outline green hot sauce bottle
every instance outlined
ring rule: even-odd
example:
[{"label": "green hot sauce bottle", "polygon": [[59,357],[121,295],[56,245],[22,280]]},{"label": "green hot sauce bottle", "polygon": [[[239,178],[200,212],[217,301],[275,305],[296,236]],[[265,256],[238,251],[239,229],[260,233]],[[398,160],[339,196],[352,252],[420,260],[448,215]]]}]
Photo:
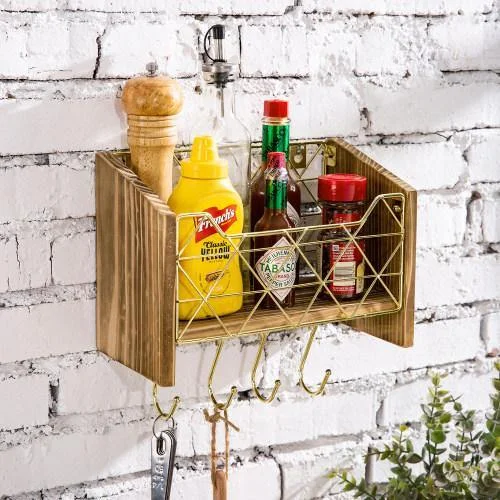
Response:
[{"label": "green hot sauce bottle", "polygon": [[[297,255],[290,239],[294,237],[293,232],[288,237],[285,232],[281,231],[277,234],[270,234],[254,237],[253,267],[260,280],[254,279],[254,291],[268,290],[268,294],[260,301],[260,307],[270,309],[278,308],[277,302],[282,307],[290,307],[294,305],[295,299],[295,288],[291,288],[298,282]],[[267,167],[265,171],[265,200],[264,213],[255,225],[255,231],[282,230],[296,227],[287,214],[287,196],[288,176],[285,153],[279,152],[269,152],[267,158]],[[254,296],[256,303],[260,300],[262,294],[257,292]]]},{"label": "green hot sauce bottle", "polygon": [[[255,226],[257,222],[261,217],[264,211],[265,191],[266,187],[265,176],[267,158],[268,152],[283,152],[288,160],[290,129],[290,120],[288,117],[288,101],[277,99],[264,101],[264,112],[262,134],[262,161],[260,167],[251,183],[251,211],[250,222],[252,231],[256,230]],[[299,187],[287,169],[288,176],[287,191],[287,214],[296,226],[300,226],[300,212],[301,196]]]}]

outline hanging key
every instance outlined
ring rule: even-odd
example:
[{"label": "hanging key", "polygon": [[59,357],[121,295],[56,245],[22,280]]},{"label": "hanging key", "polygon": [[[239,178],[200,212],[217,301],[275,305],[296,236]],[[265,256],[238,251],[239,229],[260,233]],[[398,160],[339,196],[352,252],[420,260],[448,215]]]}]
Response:
[{"label": "hanging key", "polygon": [[151,443],[151,500],[169,500],[171,491],[176,450],[177,443],[175,423],[172,418],[172,427],[161,431],[158,435],[155,430],[155,425],[153,425],[153,435]]}]

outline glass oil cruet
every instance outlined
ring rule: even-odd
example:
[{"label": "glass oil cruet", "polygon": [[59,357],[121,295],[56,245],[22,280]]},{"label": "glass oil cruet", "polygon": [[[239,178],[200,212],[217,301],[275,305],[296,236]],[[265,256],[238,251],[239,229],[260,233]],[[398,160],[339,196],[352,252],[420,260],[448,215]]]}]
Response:
[{"label": "glass oil cruet", "polygon": [[241,197],[245,211],[245,227],[249,227],[248,207],[249,203],[250,167],[250,156],[251,140],[249,131],[237,117],[234,111],[235,106],[233,85],[234,79],[234,66],[225,59],[224,46],[226,31],[224,25],[218,24],[211,27],[204,36],[202,59],[203,90],[206,112],[202,113],[192,128],[190,134],[191,142],[194,137],[202,135],[209,135],[214,138],[218,146],[219,156],[228,162],[229,170],[229,177],[233,186]]}]

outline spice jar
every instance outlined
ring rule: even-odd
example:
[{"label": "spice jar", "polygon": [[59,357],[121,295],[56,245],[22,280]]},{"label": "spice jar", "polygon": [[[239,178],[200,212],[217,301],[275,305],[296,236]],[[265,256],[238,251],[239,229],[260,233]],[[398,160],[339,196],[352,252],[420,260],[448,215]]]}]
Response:
[{"label": "spice jar", "polygon": [[[362,254],[355,244],[350,240],[348,232],[353,232],[357,226],[350,227],[348,225],[345,229],[339,228],[326,229],[320,233],[319,238],[322,242],[321,247],[321,254],[322,276],[327,283],[328,288],[337,299],[353,299],[362,294],[364,287],[364,260]],[[354,174],[328,174],[318,177],[318,195],[322,208],[322,218],[323,224],[349,223],[358,221],[362,218],[366,192],[366,177]],[[365,252],[365,243],[363,239],[357,242],[361,251]],[[323,296],[331,296],[323,288]]]}]

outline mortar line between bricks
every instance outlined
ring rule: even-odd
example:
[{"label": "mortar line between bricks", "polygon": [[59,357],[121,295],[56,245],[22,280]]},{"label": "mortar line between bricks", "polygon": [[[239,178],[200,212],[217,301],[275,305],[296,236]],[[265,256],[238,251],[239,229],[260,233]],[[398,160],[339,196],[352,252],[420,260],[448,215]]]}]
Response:
[{"label": "mortar line between bricks", "polygon": [[[154,413],[151,405],[141,405],[126,408],[106,410],[88,413],[73,413],[65,415],[55,415],[50,417],[48,423],[41,426],[34,427],[30,440],[47,437],[46,430],[48,426],[52,431],[47,435],[57,435],[89,431],[101,428],[106,423],[109,428],[151,421]],[[435,368],[440,371],[455,374],[466,374],[471,372],[478,373],[486,373],[486,366],[479,360],[468,360],[438,365],[433,365],[395,372],[386,374],[395,377],[390,387],[403,386],[418,380],[428,379],[429,371]],[[352,392],[352,383],[370,380],[370,376],[336,383],[337,387],[344,386],[341,392],[327,394],[327,396],[334,398],[341,394]],[[206,402],[206,398],[190,398],[185,401],[187,405],[192,405],[191,409],[185,410],[194,415]],[[319,440],[335,440],[341,437],[358,435],[358,432],[332,436],[320,436],[320,438],[313,438],[300,442],[313,446]],[[0,432],[0,442],[2,442],[2,435],[26,435],[24,427],[13,430]],[[82,416],[91,417],[89,425],[82,427],[78,420]],[[34,364],[33,369],[29,374],[46,374]],[[404,376],[406,380],[401,383],[397,382],[398,376]],[[56,371],[52,370],[48,372],[54,377],[58,376]],[[380,380],[379,385],[384,386],[387,382]],[[376,390],[377,386],[369,387],[370,391]],[[299,402],[305,399],[300,397],[294,399]],[[253,398],[254,403],[259,404],[258,398]],[[273,449],[279,449],[280,445],[273,445]],[[238,452],[245,452],[252,448],[246,448]],[[67,358],[71,355],[63,355],[59,358]],[[284,444],[287,446],[291,444],[295,446],[296,442]],[[290,396],[297,394],[289,391]],[[8,448],[21,444],[12,444]],[[77,419],[72,426],[72,419]],[[36,431],[42,431],[37,436]],[[92,354],[91,350],[86,354]]]},{"label": "mortar line between bricks", "polygon": [[[4,228],[8,230],[15,225],[20,226],[22,231],[28,229],[21,226],[26,225],[31,225],[35,226],[37,225],[58,224],[66,222],[77,222],[94,223],[95,226],[95,216],[86,215],[79,217],[56,218],[50,219],[26,219],[28,220],[18,219],[12,220],[8,222],[0,224],[0,234],[16,234],[9,231],[1,232]],[[91,232],[95,230],[95,227],[84,231],[85,232]]]},{"label": "mortar line between bricks", "polygon": [[[459,129],[435,130],[437,131],[421,132],[417,131],[413,132],[393,134],[384,134],[380,133],[366,134],[365,138],[366,142],[361,141],[354,144],[358,147],[378,145],[386,147],[408,145],[431,144],[437,144],[447,142],[457,133],[489,131],[500,131],[500,127],[492,126],[484,126]],[[23,154],[4,154],[0,153],[0,159],[5,158],[12,158],[35,157],[48,155],[95,154],[96,150],[81,149],[83,150],[70,150],[60,151],[42,152]],[[38,166],[42,167],[64,165],[64,163],[48,163],[50,164],[10,166],[0,167],[3,170],[14,168],[34,167]],[[415,141],[407,140],[416,137],[427,138],[431,139],[437,135],[441,136],[444,140]],[[346,138],[357,138],[360,136],[354,135],[340,135],[337,137]],[[326,137],[309,137],[308,140],[321,140]],[[401,138],[401,142],[382,142],[388,140],[393,140]],[[109,151],[120,149],[115,148]],[[97,81],[91,79],[88,81]]]}]

